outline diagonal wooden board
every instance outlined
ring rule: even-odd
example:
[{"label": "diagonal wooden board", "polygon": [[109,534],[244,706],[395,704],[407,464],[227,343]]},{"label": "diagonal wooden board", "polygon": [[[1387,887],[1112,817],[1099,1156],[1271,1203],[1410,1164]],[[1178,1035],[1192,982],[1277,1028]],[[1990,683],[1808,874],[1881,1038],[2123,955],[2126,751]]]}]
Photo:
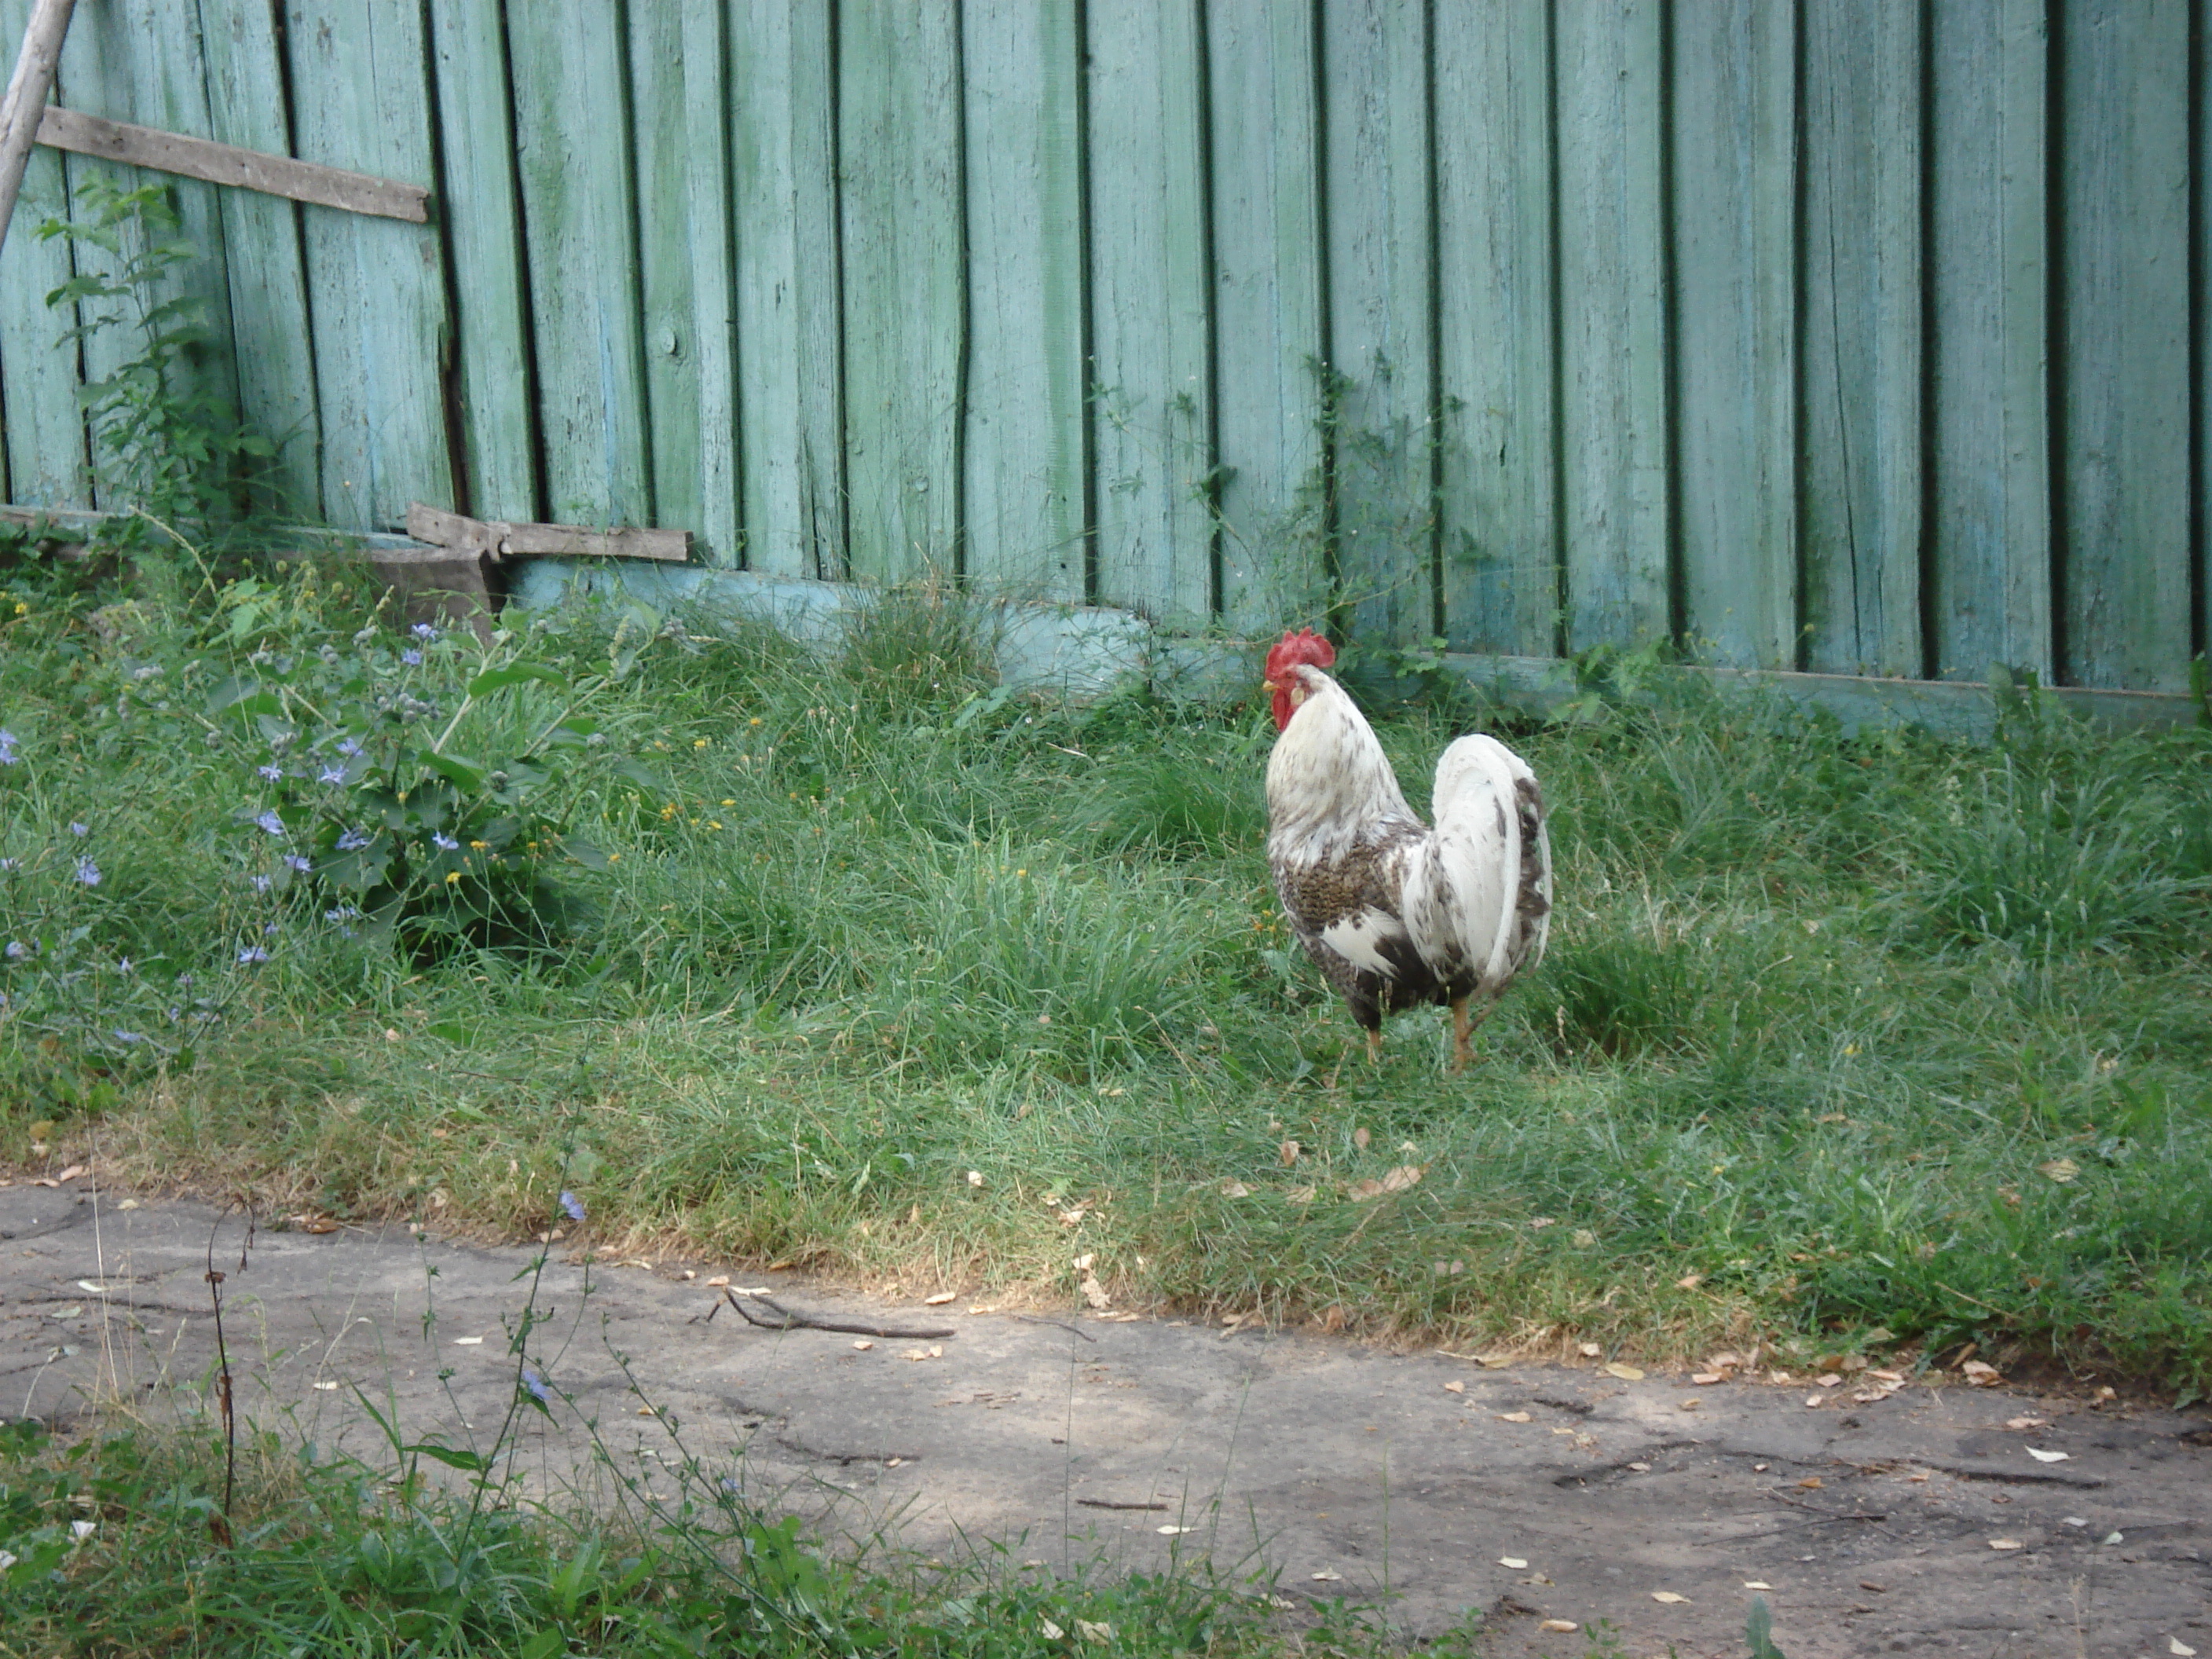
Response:
[{"label": "diagonal wooden board", "polygon": [[108,119],[49,105],[44,109],[36,141],[50,147],[357,213],[420,223],[428,222],[429,191],[424,187]]}]

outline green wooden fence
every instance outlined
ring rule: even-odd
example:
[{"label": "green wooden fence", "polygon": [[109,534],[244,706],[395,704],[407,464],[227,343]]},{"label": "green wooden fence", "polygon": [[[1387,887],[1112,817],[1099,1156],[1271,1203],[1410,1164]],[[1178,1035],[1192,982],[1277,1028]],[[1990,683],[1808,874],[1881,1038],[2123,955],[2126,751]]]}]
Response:
[{"label": "green wooden fence", "polygon": [[[1359,637],[1529,657],[1674,635],[1725,665],[1977,679],[1996,662],[2084,686],[2177,689],[2206,634],[2208,132],[2206,0],[81,0],[56,97],[70,107],[430,185],[434,222],[424,228],[177,182],[224,348],[209,360],[254,424],[284,440],[283,477],[304,510],[344,526],[390,526],[416,496],[488,517],[687,526],[710,562],[784,575],[896,578],[930,565],[992,586],[1251,632],[1331,603]],[[102,163],[40,150],[0,268],[1,493],[18,502],[94,505],[75,386],[102,365],[60,350],[41,295],[69,275],[70,248],[25,234]],[[0,0],[0,38],[19,37],[26,0]]]}]

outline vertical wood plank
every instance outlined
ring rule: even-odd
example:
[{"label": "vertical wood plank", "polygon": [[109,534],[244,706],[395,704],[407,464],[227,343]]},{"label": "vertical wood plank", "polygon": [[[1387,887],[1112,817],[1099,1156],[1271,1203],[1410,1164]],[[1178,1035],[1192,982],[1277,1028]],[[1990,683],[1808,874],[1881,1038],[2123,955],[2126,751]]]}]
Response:
[{"label": "vertical wood plank", "polygon": [[1553,384],[1552,70],[1548,0],[1484,0],[1436,9],[1434,43],[1442,446],[1439,510],[1446,635],[1455,650],[1547,655],[1553,649],[1560,573],[1555,512],[1557,483]]},{"label": "vertical wood plank", "polygon": [[[216,192],[222,222],[241,415],[246,425],[279,447],[263,486],[280,513],[312,520],[320,516],[320,433],[299,209],[291,201],[233,188]],[[270,155],[291,155],[292,145],[274,6],[270,0],[198,0],[211,138]]]},{"label": "vertical wood plank", "polygon": [[844,543],[842,381],[832,51],[829,0],[732,0],[731,82],[743,92],[730,100],[730,137],[737,228],[737,330],[742,367],[737,404],[746,568],[771,575],[842,580],[847,574]]},{"label": "vertical wood plank", "polygon": [[[87,113],[198,137],[210,137],[199,22],[195,0],[114,0],[76,15],[64,50],[59,85],[73,106]],[[220,404],[235,410],[237,394],[229,289],[218,188],[211,184],[127,167],[71,153],[64,163],[72,196],[86,179],[103,175],[127,191],[146,182],[161,184],[181,222],[178,235],[192,245],[199,257],[173,270],[156,300],[188,297],[197,301],[210,337],[183,372],[194,389],[211,392]],[[103,379],[139,353],[143,343],[135,327],[114,327],[86,339],[82,350],[83,371],[88,380]],[[126,505],[95,478],[94,496],[102,508]],[[82,247],[75,255],[80,264],[96,256]]]},{"label": "vertical wood plank", "polygon": [[622,68],[626,56],[617,8],[605,5],[507,7],[518,149],[545,463],[546,510],[559,522],[648,524],[653,521],[631,143]]},{"label": "vertical wood plank", "polygon": [[2050,263],[2045,179],[2047,55],[2042,0],[1959,0],[1934,10],[1934,246],[1929,250],[1936,337],[1935,458],[1935,670],[1944,678],[1981,679],[1993,662],[2049,676],[2051,669],[2049,398],[2046,369]]},{"label": "vertical wood plank", "polygon": [[1568,648],[1577,651],[1601,643],[1628,645],[1664,637],[1669,630],[1667,339],[1662,213],[1662,10],[1657,0],[1597,0],[1559,8],[1557,14],[1562,480],[1566,530]]},{"label": "vertical wood plank", "polygon": [[1434,367],[1427,93],[1428,10],[1422,0],[1323,0],[1329,357],[1339,375],[1334,465],[1339,574],[1360,643],[1407,645],[1435,634]]},{"label": "vertical wood plank", "polygon": [[[711,62],[691,63],[685,50],[686,14],[700,9],[696,0],[681,3],[635,4],[626,7],[642,330],[646,410],[655,523],[700,532],[704,501],[701,469],[703,417],[696,322],[699,298],[694,280],[690,170],[695,166],[712,169],[714,155],[692,155],[686,82],[715,78]],[[720,550],[702,548],[708,562],[720,563]]]},{"label": "vertical wood plank", "polygon": [[1212,402],[1204,118],[1206,70],[1201,0],[1141,0],[1089,9],[1091,323],[1096,392],[1093,410],[1099,600],[1192,627],[1210,619],[1213,605],[1213,520],[1210,500]]},{"label": "vertical wood plank", "polygon": [[1217,432],[1224,617],[1231,629],[1252,635],[1287,622],[1321,623],[1329,605],[1318,372],[1322,356],[1319,124],[1314,0],[1207,0],[1215,283]]},{"label": "vertical wood plank", "polygon": [[[77,398],[77,351],[58,343],[58,337],[76,322],[75,309],[49,310],[44,298],[73,276],[70,245],[64,240],[40,242],[35,232],[46,220],[69,217],[68,181],[61,152],[35,146],[29,156],[4,247],[0,249],[0,435],[8,500],[24,505],[88,508],[94,504],[82,416]],[[20,43],[28,20],[29,0],[0,0],[0,40]]]},{"label": "vertical wood plank", "polygon": [[696,526],[704,562],[724,568],[735,567],[742,558],[740,462],[738,452],[736,301],[731,169],[726,111],[731,100],[728,21],[723,0],[684,0],[682,42],[686,142],[690,160],[686,178],[693,300],[692,327],[696,360],[699,517]]},{"label": "vertical wood plank", "polygon": [[1802,0],[1806,23],[1802,544],[1809,668],[1816,672],[1915,677],[1922,672],[1919,574],[1922,537],[1921,45],[1919,8],[1894,0]]},{"label": "vertical wood plank", "polygon": [[968,255],[969,367],[963,410],[963,539],[966,576],[977,586],[1064,601],[1082,601],[1086,596],[1085,298],[1082,170],[1078,119],[1081,44],[1077,0],[963,0],[963,16]]},{"label": "vertical wood plank", "polygon": [[2169,690],[2185,688],[2191,647],[2189,173],[2190,20],[2187,7],[2160,0],[2064,0],[2063,16],[2063,349],[2065,355],[2063,679],[2072,684]]},{"label": "vertical wood plank", "polygon": [[1685,624],[1700,651],[1729,665],[1789,669],[1797,666],[1796,276],[1796,0],[1711,0],[1672,9],[1674,250],[1675,298],[1678,527]]},{"label": "vertical wood plank", "polygon": [[957,0],[854,0],[838,11],[842,240],[845,280],[846,468],[848,489],[849,564],[856,577],[886,581],[957,567],[965,324],[960,18]]},{"label": "vertical wood plank", "polygon": [[439,208],[453,264],[455,349],[469,513],[495,520],[537,520],[544,516],[535,461],[535,416],[521,225],[515,182],[512,93],[501,0],[434,0],[432,10],[433,46],[441,148]]}]

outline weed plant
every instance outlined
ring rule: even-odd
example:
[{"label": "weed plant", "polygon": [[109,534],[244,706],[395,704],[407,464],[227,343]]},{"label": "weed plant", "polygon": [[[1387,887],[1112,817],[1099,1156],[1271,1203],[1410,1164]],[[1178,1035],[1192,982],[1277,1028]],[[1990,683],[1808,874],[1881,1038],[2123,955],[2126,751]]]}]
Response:
[{"label": "weed plant", "polygon": [[[1986,749],[1899,729],[1861,734],[1761,697],[1667,692],[1632,707],[1600,672],[1567,721],[1537,726],[1436,697],[1394,708],[1377,726],[1416,802],[1448,737],[1484,718],[1532,760],[1552,802],[1560,902],[1551,956],[1485,1026],[1475,1066],[1449,1077],[1434,1014],[1395,1020],[1379,1069],[1280,924],[1263,862],[1265,711],[1206,712],[1130,696],[1083,708],[1036,703],[993,687],[975,613],[944,589],[889,595],[842,648],[817,653],[732,623],[580,609],[531,622],[530,659],[573,687],[597,678],[592,717],[635,757],[645,781],[582,765],[548,787],[547,811],[605,854],[604,868],[562,866],[559,923],[528,938],[464,927],[428,952],[291,909],[259,963],[234,960],[267,904],[236,854],[245,755],[204,742],[212,693],[265,653],[299,661],[371,624],[360,603],[295,572],[272,581],[248,630],[21,573],[6,604],[0,927],[38,948],[7,963],[1,1150],[19,1160],[100,1146],[150,1177],[254,1184],[285,1205],[526,1231],[567,1176],[617,1237],[896,1284],[1074,1297],[1079,1255],[1120,1301],[1539,1351],[1658,1356],[1764,1342],[1783,1364],[1855,1347],[2042,1357],[2202,1391],[2212,1380],[2212,738],[2201,730],[2112,736],[2017,693]],[[456,710],[481,662],[455,647],[410,666],[410,696]]]}]

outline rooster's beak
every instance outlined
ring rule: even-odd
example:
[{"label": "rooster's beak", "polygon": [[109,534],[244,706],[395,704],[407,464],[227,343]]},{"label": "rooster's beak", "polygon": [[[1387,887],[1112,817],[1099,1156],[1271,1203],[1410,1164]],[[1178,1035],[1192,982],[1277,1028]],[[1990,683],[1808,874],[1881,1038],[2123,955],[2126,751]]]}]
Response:
[{"label": "rooster's beak", "polygon": [[1279,684],[1271,678],[1263,679],[1261,687],[1262,690],[1271,694],[1283,689]]}]

